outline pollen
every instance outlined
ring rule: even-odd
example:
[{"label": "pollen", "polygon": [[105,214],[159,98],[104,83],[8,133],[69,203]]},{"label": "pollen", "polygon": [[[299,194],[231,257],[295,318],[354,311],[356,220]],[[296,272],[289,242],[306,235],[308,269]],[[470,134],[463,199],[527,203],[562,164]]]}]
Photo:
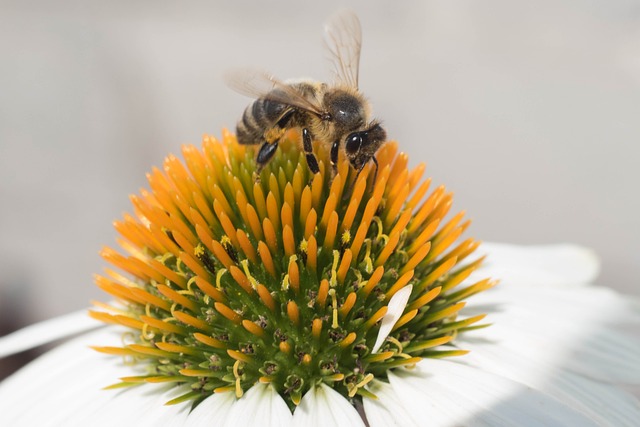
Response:
[{"label": "pollen", "polygon": [[[173,155],[148,175],[149,188],[131,197],[134,211],[113,224],[120,235],[119,250],[104,248],[100,254],[111,267],[95,283],[115,300],[113,304],[97,303],[91,317],[130,330],[122,347],[94,347],[99,351],[137,363],[148,371],[146,376],[123,378],[120,387],[155,381],[188,386],[190,391],[168,403],[198,402],[215,393],[232,392],[238,399],[257,383],[268,383],[285,399],[292,411],[310,387],[323,383],[350,399],[372,396],[368,388],[372,380],[386,381],[391,370],[408,369],[424,358],[463,356],[465,351],[454,346],[458,334],[482,327],[483,315],[462,316],[466,300],[496,285],[490,278],[474,282],[468,280],[484,259],[472,256],[480,242],[464,235],[470,225],[463,212],[451,214],[453,196],[443,186],[431,190],[431,179],[423,180],[424,164],[408,169],[409,159],[390,141],[377,152],[378,172],[369,164],[358,175],[345,159],[339,162],[335,177],[323,146],[316,147],[320,173],[312,174],[292,134],[267,136],[282,140],[275,155],[260,173],[260,180],[252,179],[257,171],[255,147],[238,145],[234,136],[225,131],[221,140],[205,135],[201,149],[189,144],[182,149],[184,163]],[[380,349],[373,350],[384,323],[391,314],[397,321],[387,328]],[[394,307],[395,294],[409,296],[404,307]]]}]

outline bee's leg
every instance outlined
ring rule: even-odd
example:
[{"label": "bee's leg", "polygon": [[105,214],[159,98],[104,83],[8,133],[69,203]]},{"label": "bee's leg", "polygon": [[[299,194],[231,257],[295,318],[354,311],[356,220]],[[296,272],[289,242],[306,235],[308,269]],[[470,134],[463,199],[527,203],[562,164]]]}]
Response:
[{"label": "bee's leg", "polygon": [[374,163],[375,164],[375,168],[373,178],[373,182],[372,180],[373,185],[375,185],[377,177],[379,165],[377,160],[374,155],[373,157],[372,155],[371,159]]},{"label": "bee's leg", "polygon": [[339,146],[339,139],[332,144],[330,155],[330,159],[332,167],[332,179],[337,173],[338,168],[337,164],[338,162]]},{"label": "bee's leg", "polygon": [[275,153],[278,147],[278,140],[271,143],[265,141],[260,148],[256,159],[257,165],[257,169],[254,175],[254,179],[256,176],[259,181],[259,176],[262,170],[268,163],[271,159]]},{"label": "bee's leg", "polygon": [[306,160],[309,168],[314,175],[320,172],[318,161],[313,152],[312,141],[311,134],[307,128],[303,128],[302,131],[303,147],[305,154]]}]

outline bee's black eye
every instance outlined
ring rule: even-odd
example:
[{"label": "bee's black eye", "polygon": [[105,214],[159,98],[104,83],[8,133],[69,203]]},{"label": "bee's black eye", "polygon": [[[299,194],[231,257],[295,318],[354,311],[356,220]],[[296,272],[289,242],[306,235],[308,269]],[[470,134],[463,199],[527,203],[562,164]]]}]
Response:
[{"label": "bee's black eye", "polygon": [[346,142],[345,149],[347,153],[352,155],[356,154],[359,150],[362,143],[362,136],[358,133],[351,133],[347,138]]}]

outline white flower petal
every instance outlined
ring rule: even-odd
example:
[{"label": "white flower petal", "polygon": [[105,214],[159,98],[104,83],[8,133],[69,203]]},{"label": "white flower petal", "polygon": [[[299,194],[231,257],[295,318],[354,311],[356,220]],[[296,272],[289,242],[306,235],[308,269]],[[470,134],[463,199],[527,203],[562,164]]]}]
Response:
[{"label": "white flower petal", "polygon": [[186,427],[205,427],[214,426],[218,427],[222,426],[225,421],[228,417],[233,405],[237,400],[234,393],[229,392],[225,393],[217,393],[212,395],[201,402],[191,411],[184,425]]},{"label": "white flower petal", "polygon": [[[493,343],[522,357],[557,368],[559,366],[588,377],[603,381],[633,384],[640,384],[640,342],[637,338],[637,332],[640,328],[640,315],[632,304],[608,290],[594,287],[582,287],[578,289],[561,288],[557,289],[524,286],[507,288],[493,294],[500,303],[496,306],[482,307],[483,301],[490,305],[492,297],[478,294],[476,303],[481,303],[477,309],[483,308],[492,313],[487,320],[494,324],[490,327],[461,336],[459,342],[473,350],[481,352],[483,343]],[[624,332],[625,326],[630,332]],[[465,345],[468,341],[471,347]]]},{"label": "white flower petal", "polygon": [[372,381],[367,389],[376,395],[378,399],[363,398],[363,403],[368,422],[371,427],[381,426],[382,427],[392,426],[403,427],[419,427],[424,425],[424,421],[419,418],[415,418],[413,413],[409,412],[403,403],[399,398],[390,384],[380,381]]},{"label": "white flower petal", "polygon": [[180,424],[188,412],[184,405],[163,406],[178,390],[157,385],[118,390],[101,390],[106,386],[117,382],[119,377],[139,374],[133,367],[123,365],[118,358],[101,354],[87,347],[90,344],[119,345],[122,333],[120,328],[104,328],[75,339],[53,350],[27,366],[0,384],[0,402],[12,402],[0,411],[0,425],[76,426],[133,425],[139,421],[143,425],[167,426]]},{"label": "white flower petal", "polygon": [[429,359],[419,363],[413,371],[400,371],[389,375],[390,383],[398,397],[408,411],[419,416],[424,425],[435,426],[498,426],[593,426],[598,425],[587,416],[564,405],[551,397],[513,381],[467,366],[455,362]]},{"label": "white flower petal", "polygon": [[498,278],[503,284],[526,285],[543,285],[558,286],[577,285],[590,283],[598,276],[600,265],[598,258],[592,250],[575,245],[565,244],[530,246],[522,246],[494,243],[484,243],[479,250],[480,254],[485,252],[488,256],[483,266],[471,275],[469,280],[479,280],[486,277]]},{"label": "white flower petal", "polygon": [[26,350],[83,332],[99,327],[105,326],[104,324],[93,319],[89,316],[86,309],[85,309],[31,325],[4,336],[0,338],[0,358]]},{"label": "white flower petal", "polygon": [[616,387],[590,380],[581,376],[565,370],[562,366],[553,366],[543,362],[536,357],[529,357],[525,354],[516,354],[501,346],[484,343],[477,346],[468,346],[468,341],[461,344],[467,348],[477,349],[463,358],[464,363],[481,369],[514,380],[541,391],[557,399],[566,405],[586,414],[603,426],[634,427],[640,419],[640,403],[630,394]]},{"label": "white flower petal", "polygon": [[584,317],[597,317],[599,321],[608,325],[627,325],[640,322],[640,300],[631,296],[623,296],[608,288],[591,286],[583,287],[579,289],[562,287],[543,287],[532,285],[524,285],[514,286],[501,284],[489,290],[473,296],[463,311],[473,310],[475,312],[482,310],[489,313],[503,313],[512,307],[527,308],[537,313],[539,317],[543,317],[548,311],[548,304],[555,304],[555,308],[559,310],[560,314],[573,321],[577,316]]},{"label": "white flower petal", "polygon": [[295,410],[293,418],[293,425],[297,427],[316,427],[334,426],[349,427],[353,426],[360,427],[364,427],[364,423],[355,408],[340,394],[326,385],[323,384],[317,387],[314,387],[304,395],[300,404]]},{"label": "white flower petal", "polygon": [[287,427],[291,425],[292,419],[292,414],[282,397],[271,387],[264,384],[257,384],[245,393],[241,399],[237,400],[232,407],[224,425],[228,427],[250,427],[258,425],[268,427]]},{"label": "white flower petal", "polygon": [[411,285],[407,285],[395,293],[389,301],[387,313],[383,316],[379,332],[375,343],[372,349],[372,353],[376,353],[380,348],[398,320],[399,320],[403,313],[411,293],[413,286]]}]

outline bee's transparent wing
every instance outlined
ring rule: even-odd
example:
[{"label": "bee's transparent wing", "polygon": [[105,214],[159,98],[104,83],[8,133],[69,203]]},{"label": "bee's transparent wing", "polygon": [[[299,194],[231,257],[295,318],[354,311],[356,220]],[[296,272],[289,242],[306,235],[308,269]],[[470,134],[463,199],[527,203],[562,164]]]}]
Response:
[{"label": "bee's transparent wing", "polygon": [[322,115],[322,110],[319,101],[313,98],[308,97],[294,87],[279,80],[267,72],[262,70],[248,69],[240,69],[231,71],[225,74],[225,80],[228,86],[239,93],[256,99],[262,98],[299,108],[318,115]]},{"label": "bee's transparent wing", "polygon": [[361,25],[357,15],[352,10],[344,10],[337,13],[330,18],[325,25],[325,43],[330,56],[338,82],[345,84],[354,88],[358,88],[359,63],[362,41]]}]

